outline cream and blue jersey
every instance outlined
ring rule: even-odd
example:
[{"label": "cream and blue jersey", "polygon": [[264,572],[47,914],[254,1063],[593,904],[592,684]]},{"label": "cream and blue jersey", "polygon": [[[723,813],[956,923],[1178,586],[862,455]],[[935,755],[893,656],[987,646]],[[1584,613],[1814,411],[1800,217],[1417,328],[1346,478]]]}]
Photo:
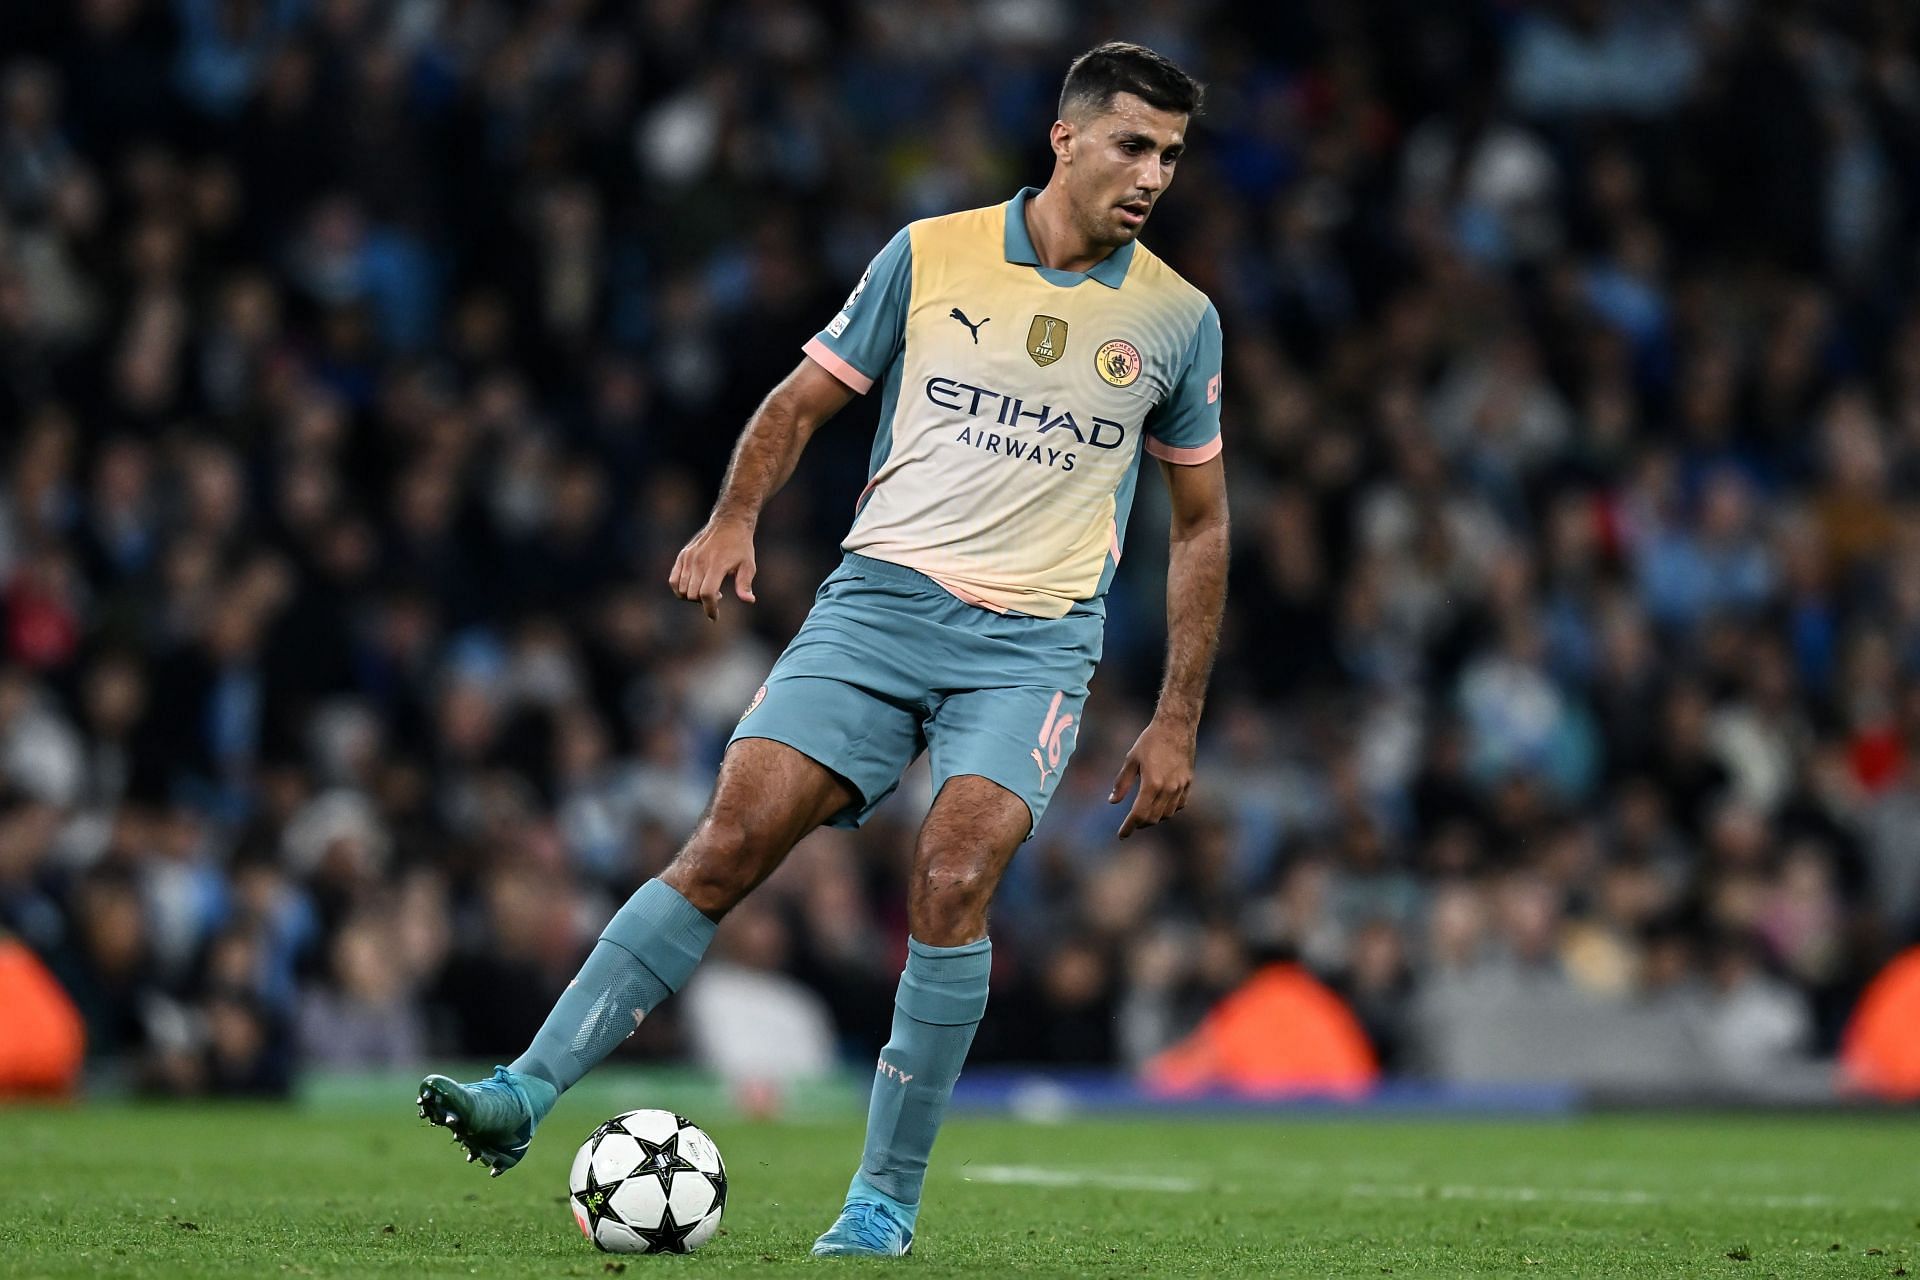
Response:
[{"label": "cream and blue jersey", "polygon": [[810,357],[858,393],[881,387],[880,425],[845,551],[919,570],[971,605],[1054,619],[1105,593],[1118,562],[1143,452],[1176,464],[1204,463],[1219,453],[1222,343],[1218,314],[1208,299],[1144,246],[1126,244],[1084,274],[1042,268],[1025,224],[1029,187],[1005,204],[915,222],[896,234],[876,258],[840,313],[804,347]]}]

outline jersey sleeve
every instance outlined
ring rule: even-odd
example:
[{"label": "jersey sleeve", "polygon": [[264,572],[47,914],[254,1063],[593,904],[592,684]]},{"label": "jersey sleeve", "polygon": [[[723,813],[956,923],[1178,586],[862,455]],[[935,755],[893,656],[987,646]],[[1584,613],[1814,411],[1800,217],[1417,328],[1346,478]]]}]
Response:
[{"label": "jersey sleeve", "polygon": [[803,346],[806,354],[851,389],[864,395],[890,364],[903,345],[912,276],[912,251],[909,230],[903,227],[874,258],[838,313],[828,325]]},{"label": "jersey sleeve", "polygon": [[1218,312],[1210,302],[1198,323],[1187,350],[1185,363],[1167,398],[1150,412],[1146,422],[1145,452],[1155,457],[1175,464],[1194,465],[1212,460],[1222,449],[1220,406],[1223,341]]}]

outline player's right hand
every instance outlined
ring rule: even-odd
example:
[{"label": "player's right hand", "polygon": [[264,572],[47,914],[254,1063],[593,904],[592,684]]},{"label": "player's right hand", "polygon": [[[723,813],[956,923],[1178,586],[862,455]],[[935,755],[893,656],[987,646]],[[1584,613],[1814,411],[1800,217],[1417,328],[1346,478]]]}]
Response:
[{"label": "player's right hand", "polygon": [[753,546],[753,528],[751,524],[732,520],[711,519],[679,553],[669,577],[669,586],[683,600],[700,601],[708,619],[715,619],[725,580],[732,575],[736,597],[744,603],[755,603],[752,586],[756,569]]}]

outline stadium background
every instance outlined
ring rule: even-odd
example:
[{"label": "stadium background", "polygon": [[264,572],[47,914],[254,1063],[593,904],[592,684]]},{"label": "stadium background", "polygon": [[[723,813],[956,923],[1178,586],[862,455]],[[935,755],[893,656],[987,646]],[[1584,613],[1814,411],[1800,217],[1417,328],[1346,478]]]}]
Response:
[{"label": "stadium background", "polygon": [[[1227,335],[1225,420],[1235,517],[1231,599],[1191,808],[1175,823],[1116,844],[1106,784],[1150,710],[1163,637],[1164,501],[1150,478],[1112,604],[1106,657],[1065,789],[996,903],[994,997],[973,1060],[1142,1069],[1269,959],[1295,958],[1349,1002],[1389,1072],[1451,1081],[1534,1079],[1820,1094],[1864,983],[1914,937],[1920,889],[1920,341],[1920,24],[1907,4],[1380,1],[1366,4],[557,0],[13,0],[0,21],[0,928],[41,956],[83,1015],[95,1089],[279,1093],[299,1071],[503,1057],[523,1044],[619,899],[666,860],[704,803],[720,745],[837,554],[874,423],[864,402],[825,429],[760,526],[759,606],[724,605],[714,626],[663,586],[747,415],[902,221],[1001,199],[1047,174],[1044,132],[1067,58],[1110,35],[1154,45],[1209,83],[1188,159],[1145,239],[1218,302]],[[905,931],[901,877],[925,782],[912,782],[868,829],[817,834],[726,926],[700,983],[643,1026],[623,1056],[785,1076],[863,1060],[883,1039]]]}]

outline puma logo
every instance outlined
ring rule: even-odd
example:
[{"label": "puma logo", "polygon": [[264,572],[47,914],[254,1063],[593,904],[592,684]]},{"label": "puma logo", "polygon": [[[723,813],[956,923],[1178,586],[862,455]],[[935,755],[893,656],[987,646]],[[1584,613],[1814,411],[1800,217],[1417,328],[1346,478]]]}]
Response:
[{"label": "puma logo", "polygon": [[986,323],[990,322],[991,317],[987,317],[976,323],[970,321],[959,308],[955,306],[950,313],[951,318],[955,319],[968,328],[972,337],[974,344],[978,346],[978,330]]}]

